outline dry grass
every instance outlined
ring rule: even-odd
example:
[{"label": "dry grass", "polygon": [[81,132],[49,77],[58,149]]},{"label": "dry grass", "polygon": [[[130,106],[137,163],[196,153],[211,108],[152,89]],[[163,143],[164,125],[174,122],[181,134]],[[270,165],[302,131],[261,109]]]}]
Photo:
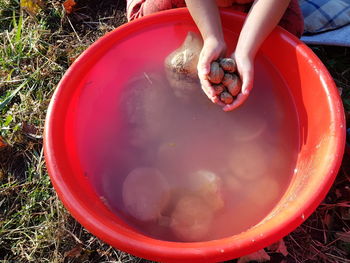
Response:
[{"label": "dry grass", "polygon": [[[51,96],[58,82],[73,60],[95,40],[109,31],[126,21],[124,12],[125,8],[124,1],[79,1],[75,12],[69,16],[65,15],[61,1],[48,1],[45,7],[36,17],[32,17],[21,11],[17,0],[0,0],[0,135],[7,141],[8,146],[0,149],[0,262],[145,262],[147,261],[116,250],[105,244],[89,233],[67,213],[55,194],[46,171],[43,155],[42,134],[47,107]],[[349,157],[345,157],[344,164],[332,189],[325,200],[305,223],[284,239],[290,254],[286,257],[276,253],[270,253],[274,262],[349,262],[350,250],[350,176]],[[350,112],[350,65],[346,58],[350,52],[350,48],[312,47],[324,62],[341,88],[346,109]]]}]

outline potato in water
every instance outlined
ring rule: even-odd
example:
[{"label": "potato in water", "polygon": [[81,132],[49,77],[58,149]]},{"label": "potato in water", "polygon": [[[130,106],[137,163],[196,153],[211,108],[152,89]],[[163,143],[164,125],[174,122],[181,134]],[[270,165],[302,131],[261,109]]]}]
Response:
[{"label": "potato in water", "polygon": [[131,171],[126,178],[123,184],[122,196],[124,205],[128,213],[135,218],[142,221],[150,221],[155,220],[160,217],[162,211],[168,203],[170,198],[170,188],[168,183],[162,174],[157,169],[149,167],[143,167],[141,168],[137,168]]},{"label": "potato in water", "polygon": [[215,211],[222,209],[224,206],[224,202],[222,194],[222,185],[221,178],[214,173],[210,171],[206,170],[199,170],[189,176],[189,186],[191,191],[195,194],[201,197],[212,210]]},{"label": "potato in water", "polygon": [[177,237],[183,241],[193,242],[200,241],[206,238],[207,234],[208,234],[213,216],[212,211],[208,205],[204,202],[202,198],[192,195],[183,196],[178,202],[171,216],[170,226],[172,230]]}]

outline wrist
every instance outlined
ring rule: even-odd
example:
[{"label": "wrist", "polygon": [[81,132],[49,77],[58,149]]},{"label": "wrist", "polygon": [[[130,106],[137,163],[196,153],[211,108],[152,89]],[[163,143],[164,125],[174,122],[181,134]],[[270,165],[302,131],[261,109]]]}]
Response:
[{"label": "wrist", "polygon": [[246,60],[253,61],[255,57],[255,52],[246,48],[240,48],[238,45],[234,53],[235,58],[241,60]]},{"label": "wrist", "polygon": [[216,47],[218,49],[222,50],[226,50],[226,44],[223,38],[224,37],[211,36],[209,37],[204,38],[204,46]]}]

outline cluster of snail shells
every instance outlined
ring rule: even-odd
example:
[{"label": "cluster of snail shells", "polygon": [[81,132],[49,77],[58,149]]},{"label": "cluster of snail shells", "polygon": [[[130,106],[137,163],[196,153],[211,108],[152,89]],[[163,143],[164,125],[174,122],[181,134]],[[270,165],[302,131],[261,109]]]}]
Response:
[{"label": "cluster of snail shells", "polygon": [[231,58],[223,58],[211,63],[210,72],[208,76],[208,79],[211,83],[215,93],[222,102],[226,104],[231,104],[234,100],[237,95],[241,92],[242,83],[239,77],[236,73],[236,65],[235,61]]}]

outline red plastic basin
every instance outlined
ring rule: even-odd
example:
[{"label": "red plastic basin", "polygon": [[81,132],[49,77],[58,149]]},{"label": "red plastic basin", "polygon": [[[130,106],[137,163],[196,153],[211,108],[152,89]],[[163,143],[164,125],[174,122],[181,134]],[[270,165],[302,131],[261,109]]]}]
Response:
[{"label": "red plastic basin", "polygon": [[[47,113],[44,142],[46,163],[53,185],[66,208],[86,229],[112,246],[140,257],[158,261],[175,262],[217,262],[239,257],[267,246],[283,237],[300,225],[317,207],[330,189],[341,163],[345,142],[345,124],[343,108],[335,84],[324,66],[309,48],[300,41],[282,29],[276,29],[264,43],[258,56],[264,56],[274,67],[280,75],[289,91],[299,123],[298,130],[300,141],[300,147],[294,174],[283,197],[268,216],[255,226],[240,234],[214,241],[189,243],[169,242],[154,239],[137,232],[123,220],[109,210],[97,195],[91,182],[84,172],[84,168],[79,159],[79,152],[76,148],[78,130],[82,132],[92,130],[98,131],[99,125],[111,122],[118,117],[108,115],[113,105],[111,101],[119,88],[116,83],[125,81],[133,72],[140,71],[154,56],[163,57],[180,44],[188,30],[196,30],[195,25],[186,9],[176,9],[148,16],[122,26],[98,40],[78,58],[65,74],[54,94]],[[231,51],[244,21],[244,15],[223,10],[221,12],[225,36]],[[76,120],[77,116],[91,125],[87,128],[79,126]],[[91,103],[83,108],[80,102],[88,95]],[[103,137],[94,143],[102,145]],[[94,80],[98,85],[90,85]],[[124,65],[138,65],[133,67]]]}]

